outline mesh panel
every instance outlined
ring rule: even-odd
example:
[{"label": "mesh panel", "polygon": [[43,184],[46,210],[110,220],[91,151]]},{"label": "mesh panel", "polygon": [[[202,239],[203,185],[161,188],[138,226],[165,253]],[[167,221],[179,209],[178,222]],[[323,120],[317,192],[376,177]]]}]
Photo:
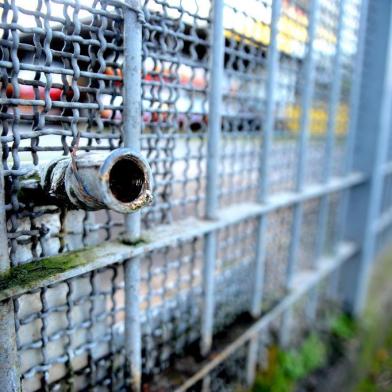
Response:
[{"label": "mesh panel", "polygon": [[[38,170],[50,160],[79,151],[113,150],[123,143],[123,49],[124,19],[122,6],[114,0],[53,0],[37,1],[5,0],[1,3],[0,108],[9,252],[12,266],[117,239],[124,228],[122,215],[106,210],[91,212],[72,210],[42,202],[38,190]],[[210,0],[141,0],[144,17],[142,55],[142,121],[141,149],[151,166],[154,179],[154,203],[142,212],[143,229],[174,223],[190,216],[203,217],[206,203],[207,139],[211,56],[213,43],[211,5]],[[13,298],[22,381],[24,390],[84,390],[89,389],[120,390],[127,386],[124,345],[124,274],[122,262]],[[222,97],[221,152],[219,164],[219,201],[221,207],[257,201],[267,113],[267,58],[270,53],[272,0],[224,1],[224,60]],[[154,250],[141,256],[142,377],[147,386],[152,385],[166,369],[176,366],[176,361],[199,345],[203,307],[203,236]],[[268,183],[270,197],[296,189],[297,177],[306,56],[309,46],[308,28],[311,2],[307,0],[283,0],[278,23],[278,60],[272,145],[269,152]],[[247,313],[252,302],[256,252],[258,218],[248,218],[238,223],[219,228],[215,280],[214,334],[230,327]],[[321,1],[320,17],[316,31],[315,60],[315,91],[310,109],[310,137],[306,150],[305,177],[307,185],[320,182],[327,157],[325,148],[331,85],[334,75],[333,57],[335,53],[339,1]],[[265,274],[263,285],[263,310],[268,310],[286,295],[286,279],[293,223],[293,207],[289,206],[269,213],[267,220]],[[346,1],[342,39],[342,79],[332,160],[334,175],[344,174],[350,98],[357,38],[359,0]],[[245,366],[248,349],[247,343],[193,388],[228,391],[245,385]],[[316,199],[304,203],[297,271],[311,268],[314,263],[320,201]],[[326,252],[334,249],[340,193],[329,195]],[[308,298],[295,309],[293,335],[303,336]],[[390,177],[384,187],[383,212],[390,208]],[[280,318],[271,322],[277,330]],[[387,240],[383,232],[379,246]]]},{"label": "mesh panel", "polygon": [[227,391],[234,392],[238,390],[243,386],[246,385],[245,375],[247,352],[248,346],[244,343],[237,352],[229,357],[211,372],[208,379],[204,379],[204,388],[208,385],[210,391],[219,392]]},{"label": "mesh panel", "polygon": [[248,311],[250,304],[252,292],[252,277],[254,269],[256,232],[256,224],[255,220],[247,220],[239,224],[227,227],[219,232],[218,237],[218,253],[215,273],[216,299],[214,322],[215,329],[220,330],[231,323],[240,314]]},{"label": "mesh panel", "polygon": [[292,209],[282,209],[268,216],[268,229],[267,243],[268,243],[265,269],[264,292],[264,301],[263,308],[266,310],[275,304],[278,300],[282,298],[286,291],[286,274],[290,243],[290,236],[292,221]]},{"label": "mesh panel", "polygon": [[158,373],[169,366],[174,361],[174,356],[182,354],[185,348],[197,340],[200,336],[201,292],[202,245],[201,239],[195,239],[189,243],[182,243],[174,248],[165,248],[159,251],[151,253],[142,263],[142,289],[143,329],[142,338],[144,354],[143,372],[151,376]]},{"label": "mesh panel", "polygon": [[300,245],[300,249],[298,259],[298,269],[308,269],[313,267],[314,265],[316,254],[316,244],[318,231],[318,214],[320,203],[318,199],[315,199],[304,203],[303,210],[302,227],[301,232]]},{"label": "mesh panel", "polygon": [[[33,4],[28,8],[14,1],[1,4],[3,24],[8,23],[3,31],[0,66],[2,77],[1,91],[3,160],[6,177],[6,204],[9,236],[11,244],[10,256],[13,264],[24,263],[40,257],[90,245],[114,238],[122,228],[122,217],[112,212],[69,212],[61,207],[36,205],[43,203],[31,197],[38,185],[35,174],[39,165],[72,151],[112,150],[122,144],[122,101],[123,21],[122,9],[111,5],[109,1],[57,1]],[[144,212],[143,223],[148,227],[158,223],[168,223],[190,215],[200,215],[204,199],[206,107],[207,103],[208,59],[209,3],[205,1],[184,7],[146,0],[144,7],[147,22],[143,30],[143,122],[142,151],[150,162],[155,182],[155,203]],[[69,233],[73,238],[71,245],[67,241]]]},{"label": "mesh panel", "polygon": [[[28,262],[35,258],[68,250],[67,243],[64,239],[70,233],[80,233],[79,247],[90,244],[90,230],[95,233],[101,231],[104,237],[108,238],[116,220],[109,216],[80,212],[75,226],[70,227],[67,213],[64,209],[52,206],[39,206],[33,196],[38,181],[28,176],[34,173],[38,165],[74,150],[110,150],[120,145],[122,122],[121,123],[122,101],[121,82],[123,17],[121,9],[110,5],[106,1],[66,2],[61,1],[24,3],[5,1],[0,5],[2,14],[1,75],[1,105],[3,160],[6,178],[6,203],[9,236],[11,245],[10,256],[13,264]],[[44,245],[50,241],[50,250]]]},{"label": "mesh panel", "polygon": [[95,271],[61,283],[26,294],[14,299],[18,348],[20,357],[22,382],[24,390],[60,390],[67,388],[82,390],[99,384],[110,386],[115,389],[124,384],[124,355],[120,335],[118,331],[123,323],[124,315],[123,269],[121,265],[114,265],[105,269]]},{"label": "mesh panel", "polygon": [[143,135],[143,147],[153,169],[155,184],[155,202],[147,212],[144,220],[147,226],[158,223],[168,223],[190,215],[200,216],[204,200],[205,168],[204,164],[207,117],[207,103],[209,44],[210,6],[209,1],[182,2],[153,0],[144,2],[144,9],[148,21],[143,32],[143,94],[142,98],[144,126]]}]

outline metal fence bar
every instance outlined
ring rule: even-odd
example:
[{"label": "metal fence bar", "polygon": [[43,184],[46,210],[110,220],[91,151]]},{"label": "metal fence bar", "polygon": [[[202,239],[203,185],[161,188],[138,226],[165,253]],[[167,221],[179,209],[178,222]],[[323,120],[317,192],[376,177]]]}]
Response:
[{"label": "metal fence bar", "polygon": [[373,228],[378,219],[380,212],[382,198],[383,180],[382,166],[387,160],[392,121],[392,22],[392,7],[389,2],[389,8],[385,10],[389,17],[388,22],[389,32],[387,42],[386,64],[384,81],[383,85],[382,104],[380,111],[380,128],[375,157],[371,181],[370,196],[368,208],[368,215],[367,219],[368,223],[365,228],[365,241],[362,252],[358,280],[358,288],[356,301],[354,309],[357,314],[362,310],[365,303],[370,276],[370,266],[375,256],[376,238],[376,233]]},{"label": "metal fence bar", "polygon": [[[2,277],[0,297],[0,385],[5,390],[17,390],[22,378],[23,384],[42,379],[41,388],[57,389],[66,384],[77,388],[76,374],[82,374],[91,389],[100,383],[116,390],[117,349],[125,352],[126,382],[135,392],[141,389],[142,363],[141,323],[149,322],[145,349],[155,346],[145,357],[146,375],[159,375],[150,383],[164,381],[166,367],[171,365],[171,359],[201,336],[200,351],[204,356],[210,352],[215,327],[232,328],[224,306],[214,309],[225,293],[217,290],[230,274],[230,288],[239,289],[238,302],[231,310],[234,316],[248,310],[257,320],[237,339],[192,368],[196,372],[180,389],[191,388],[199,380],[206,391],[215,388],[217,367],[238,350],[247,366],[240,373],[249,385],[254,379],[261,334],[268,324],[284,316],[281,334],[283,345],[290,333],[291,311],[296,300],[315,291],[323,279],[347,263],[360,267],[356,286],[347,284],[355,308],[365,294],[370,262],[376,245],[376,232],[392,222],[390,209],[379,218],[383,176],[392,166],[384,162],[391,121],[392,93],[376,94],[383,88],[386,57],[384,53],[392,41],[391,26],[388,41],[385,26],[390,26],[392,7],[384,0],[372,3],[372,28],[376,27],[376,48],[367,51],[371,71],[362,93],[362,114],[369,111],[367,122],[354,119],[347,143],[347,168],[358,171],[338,178],[332,176],[332,156],[341,83],[340,43],[345,0],[339,1],[339,31],[328,108],[328,125],[322,183],[307,186],[304,181],[315,75],[314,59],[319,0],[310,0],[307,15],[296,22],[296,3],[288,5],[289,18],[308,30],[307,46],[293,30],[293,41],[299,43],[294,53],[278,45],[279,15],[286,4],[280,0],[258,2],[264,20],[249,9],[227,4],[228,13],[223,0],[200,1],[192,11],[183,1],[177,6],[166,0],[153,2],[145,7],[148,18],[143,42],[141,0],[108,0],[90,7],[79,3],[55,1],[51,11],[51,1],[33,11],[26,10],[14,0],[1,5],[4,15],[2,99],[4,162],[5,171],[0,167],[0,211],[7,209],[8,238],[15,275],[32,262],[32,274],[50,260],[51,266],[67,259],[67,269],[41,275],[27,283]],[[120,142],[136,151],[147,150],[157,177],[157,188],[165,187],[162,197],[142,218],[148,227],[141,242],[141,217],[139,212],[126,217],[124,227],[109,211],[105,223],[100,213],[73,211],[85,220],[71,227],[66,221],[73,215],[43,206],[9,203],[9,196],[15,197],[25,168],[18,165],[26,153],[41,165],[43,152],[69,151],[67,139],[73,137],[73,146],[80,128],[81,150],[110,150]],[[284,117],[285,100],[276,112],[279,72],[282,76],[284,95],[297,95],[298,79],[304,81],[299,104],[301,133],[297,139],[295,192],[269,195],[269,181],[276,145],[272,146],[275,128],[291,132],[291,122],[296,115]],[[279,293],[280,303],[261,316],[268,231],[274,222],[268,213],[284,208],[293,213],[286,281],[288,293]],[[311,271],[297,271],[303,226],[304,202],[321,197],[315,266]],[[347,238],[355,240],[355,244],[339,241],[335,255],[320,259],[324,249],[330,194],[338,191],[345,193],[339,211],[342,228],[344,215],[349,211]],[[255,202],[241,202],[219,209],[219,167],[224,166],[234,156],[252,177],[259,173],[259,183],[247,186],[241,170],[228,171],[233,190],[250,189],[248,200],[254,200],[254,191],[259,191]],[[80,369],[71,359],[82,351],[73,347],[74,338],[68,337],[64,343],[56,338],[63,332],[66,337],[75,326],[74,308],[81,300],[86,302],[88,318],[86,348],[89,362]],[[222,228],[229,233],[226,242],[231,247],[239,234],[252,253],[250,257],[237,251],[226,267],[226,256],[216,268],[219,232]],[[228,110],[228,150],[220,155],[221,108],[226,76],[230,87]],[[223,17],[231,11],[240,18],[250,18],[256,31],[253,38],[234,28],[224,31]],[[47,301],[56,290],[65,297],[60,307],[67,319],[60,332],[51,333],[49,315],[60,312]],[[126,243],[106,242],[96,247],[59,255],[67,250],[69,236],[77,237],[70,246],[79,249],[107,235],[109,241],[117,236],[117,227],[125,229]],[[0,246],[0,272],[8,271],[9,264],[5,215],[0,217],[0,233],[4,239]],[[254,287],[237,286],[237,259],[247,274],[252,271]],[[186,217],[191,200],[206,204],[205,219]],[[29,354],[29,345],[36,350],[36,360],[30,369],[18,371],[17,348],[23,362]],[[261,137],[260,164],[256,167],[248,162],[258,153],[252,149],[238,147],[242,142],[250,144]],[[208,133],[206,199],[202,193],[205,129],[208,120]],[[25,343],[19,341],[25,323],[40,335],[40,339]],[[263,79],[267,74],[265,95],[249,93],[247,85]],[[36,296],[41,309],[26,316],[22,303]],[[102,343],[109,346],[109,352],[100,351],[95,343],[95,329],[102,320]],[[64,347],[64,356],[48,356],[48,341]],[[202,116],[201,130],[183,134],[183,128]],[[49,146],[39,142],[41,136],[56,137],[64,146]],[[36,99],[24,99],[19,91],[21,86],[31,86]],[[201,325],[183,339],[182,328],[201,319]],[[65,375],[58,379],[56,375],[61,358],[66,358]],[[89,288],[84,295],[78,287],[88,272]],[[197,166],[198,188],[193,195],[193,164]],[[56,100],[51,87],[71,94]],[[35,80],[26,79],[20,71],[27,70],[37,73]],[[40,228],[41,215],[47,215],[54,222]],[[210,87],[208,101],[203,90],[207,71]],[[185,196],[172,201],[171,197],[181,186]],[[199,100],[210,105],[208,116],[199,107]],[[119,387],[123,388],[123,364],[119,364]],[[171,317],[171,304],[180,320],[178,327]],[[22,15],[30,17],[33,27],[24,27]],[[356,220],[357,210],[366,211],[364,221]],[[44,325],[41,329],[29,324],[33,317]],[[336,16],[327,22],[335,34]],[[392,90],[392,70],[388,70],[388,89]],[[353,91],[353,114],[359,112]],[[47,252],[43,246],[50,241],[54,251]],[[178,108],[190,97],[188,110]],[[148,131],[141,137],[142,117]],[[63,20],[63,26],[51,28],[51,23]],[[202,3],[212,3],[210,16]],[[303,78],[296,78],[297,67],[304,71]],[[152,263],[139,265],[146,254]],[[125,58],[122,77],[119,69],[123,54]],[[279,225],[288,226],[278,211]],[[152,300],[156,291],[161,301],[158,305]],[[102,278],[110,290],[98,287]],[[204,256],[197,244],[204,239]],[[32,45],[45,40],[45,49]],[[25,104],[33,113],[28,113],[18,107]],[[188,139],[198,138],[198,147],[192,144]],[[38,65],[45,55],[48,66]],[[356,253],[362,242],[364,246],[361,256]],[[164,280],[161,286],[154,277],[162,276]],[[212,61],[208,70],[205,63],[207,56]],[[62,83],[52,77],[52,73],[60,75]],[[257,224],[257,234],[247,229]],[[189,254],[185,242],[193,242]],[[247,230],[231,228],[238,223]],[[73,76],[72,89],[66,76]],[[54,16],[56,6],[63,16]],[[37,80],[40,71],[47,80]],[[160,208],[170,210],[161,217]],[[366,34],[360,31],[359,45]],[[361,77],[365,68],[359,60]],[[142,43],[146,58],[142,64]],[[354,141],[359,149],[354,157]],[[199,268],[203,268],[203,280],[199,276]],[[120,282],[124,266],[124,285]],[[282,36],[288,32],[280,25]],[[5,187],[6,203],[1,197]],[[86,77],[86,86],[78,82]],[[25,58],[17,59],[19,50]],[[304,56],[302,43],[308,48]],[[229,61],[225,69],[225,53]],[[96,316],[101,305],[103,312]]]},{"label": "metal fence bar", "polygon": [[[309,134],[310,118],[310,110],[312,102],[314,87],[314,78],[315,66],[314,62],[315,38],[318,16],[319,0],[312,0],[311,7],[308,30],[308,51],[306,57],[304,68],[304,88],[302,94],[301,106],[300,135],[297,152],[298,160],[297,165],[295,189],[299,193],[303,192],[306,160],[306,153]],[[291,240],[288,260],[286,280],[286,287],[290,290],[295,273],[300,244],[301,230],[303,214],[303,203],[299,202],[294,206],[292,227],[291,232]],[[292,316],[290,310],[284,314],[283,319],[280,337],[283,345],[288,343],[291,320]]]},{"label": "metal fence bar", "polygon": [[[328,105],[328,111],[327,130],[321,181],[322,184],[326,184],[330,180],[332,173],[333,154],[335,143],[335,139],[338,108],[341,93],[342,73],[342,36],[344,24],[346,0],[340,0],[338,10],[338,24],[336,48],[333,63],[334,76],[330,90]],[[313,265],[320,257],[324,253],[327,233],[330,194],[326,194],[321,197],[317,220],[317,229],[315,256],[313,261]],[[315,319],[317,310],[318,294],[317,288],[310,293],[310,298],[307,307],[307,315],[310,321]]]},{"label": "metal fence bar", "polygon": [[391,207],[381,215],[373,225],[373,232],[377,235],[384,231],[385,230],[390,226],[392,225],[392,209]]},{"label": "metal fence bar", "polygon": [[[354,147],[357,133],[358,115],[360,100],[360,95],[361,79],[363,72],[363,67],[365,48],[365,43],[368,7],[368,0],[362,0],[360,7],[360,13],[359,26],[357,32],[358,40],[357,51],[354,62],[354,73],[352,81],[352,87],[350,92],[349,105],[350,109],[349,114],[347,134],[347,138],[344,149],[345,155],[343,170],[343,174],[346,175],[353,169]],[[346,231],[347,217],[349,205],[349,189],[341,191],[341,198],[337,210],[336,239],[336,246],[343,240]],[[339,287],[341,271],[337,270],[329,288],[329,294],[331,298],[339,299]]]},{"label": "metal fence bar", "polygon": [[[308,51],[306,58],[306,63],[304,67],[304,85],[301,106],[300,135],[297,152],[298,157],[295,188],[298,193],[302,192],[304,187],[307,145],[309,135],[310,117],[310,110],[312,102],[314,87],[314,73],[315,69],[314,62],[314,50],[319,4],[319,0],[313,0],[311,4],[311,9],[308,33],[309,40]],[[300,244],[300,240],[303,210],[303,202],[298,202],[294,207],[292,232],[287,273],[287,286],[290,287],[290,283],[294,276],[298,257],[298,252]]]},{"label": "metal fence bar", "polygon": [[[322,176],[322,183],[327,183],[330,179],[332,173],[333,153],[334,149],[338,108],[341,93],[342,73],[342,36],[344,21],[346,0],[341,0],[339,3],[339,10],[337,38],[336,50],[333,63],[334,75],[330,91],[328,107],[328,117],[326,142]],[[319,212],[317,220],[318,222],[318,229],[316,241],[316,255],[315,260],[317,260],[324,251],[326,238],[329,208],[329,195],[323,195],[321,198]]]},{"label": "metal fence bar", "polygon": [[356,145],[353,163],[354,168],[369,173],[369,181],[361,186],[350,190],[349,208],[346,226],[347,232],[347,237],[363,245],[361,254],[350,263],[344,271],[343,284],[346,303],[354,314],[359,314],[363,309],[365,303],[372,259],[375,255],[376,236],[373,228],[379,214],[382,191],[382,165],[386,160],[391,122],[392,92],[392,4],[388,1],[369,2],[364,68],[367,72],[366,78],[362,78],[360,107]]},{"label": "metal fence bar", "polygon": [[[262,147],[260,163],[259,193],[258,200],[259,203],[266,203],[268,194],[268,184],[269,164],[271,147],[274,128],[274,120],[276,101],[275,103],[279,55],[277,48],[278,24],[281,7],[281,0],[273,1],[272,8],[270,42],[268,50],[267,67],[267,84],[266,88],[267,104],[265,126],[263,134]],[[262,215],[259,219],[257,233],[256,253],[253,296],[252,298],[251,311],[253,317],[257,317],[261,314],[264,273],[264,268],[266,252],[267,215]]]},{"label": "metal fence bar", "polygon": [[[277,46],[279,16],[281,11],[281,0],[277,0],[272,3],[270,34],[270,39],[267,56],[267,68],[266,72],[267,76],[266,93],[267,101],[265,125],[262,136],[262,144],[259,173],[259,188],[258,203],[266,203],[268,195],[268,187],[269,163],[271,152],[271,147],[274,129],[275,111],[276,104],[275,99],[276,95],[279,60],[279,54]],[[267,240],[268,215],[264,214],[259,217],[257,230],[253,296],[252,294],[251,313],[254,318],[260,317],[262,309],[263,290]],[[249,342],[247,364],[247,385],[251,386],[254,381],[256,371],[257,359],[257,355],[259,347],[259,340],[256,336]]]},{"label": "metal fence bar", "polygon": [[255,379],[257,362],[258,358],[259,342],[259,338],[257,334],[255,334],[250,340],[248,344],[248,348],[246,368],[246,385],[250,387],[253,385]]},{"label": "metal fence bar", "polygon": [[[130,147],[136,152],[140,152],[141,120],[141,114],[142,110],[141,101],[142,92],[141,88],[142,42],[142,28],[139,11],[141,10],[140,0],[127,0],[127,5],[124,9],[124,105],[123,113],[124,117],[123,127],[124,147]],[[133,391],[139,391],[141,387],[141,368],[142,364],[141,351],[141,338],[140,295],[140,257],[135,257],[126,261],[124,265],[125,305],[125,346],[127,365],[130,377],[130,386]],[[137,241],[140,237],[141,222],[140,217],[140,212],[126,215],[125,220],[126,238],[130,241]]]},{"label": "metal fence bar", "polygon": [[[224,37],[223,18],[224,0],[214,0],[212,12],[212,44],[209,95],[209,120],[208,131],[207,164],[206,207],[206,212],[205,214],[207,219],[216,219],[218,210],[219,169],[221,122],[222,88],[222,82],[224,66]],[[203,304],[200,349],[202,355],[206,355],[210,350],[212,342],[214,310],[214,290],[215,266],[217,247],[217,233],[214,231],[205,235],[204,248],[203,287]]]},{"label": "metal fence bar", "polygon": [[[350,111],[347,141],[345,147],[344,174],[350,173],[353,169],[354,149],[358,126],[358,117],[360,102],[360,93],[365,51],[367,23],[368,7],[368,0],[362,0],[360,10],[360,18],[358,32],[358,44],[354,67],[355,72],[353,78],[352,88],[350,94]],[[336,238],[338,243],[343,240],[344,232],[346,231],[345,226],[348,221],[346,220],[349,204],[349,190],[342,191],[342,199],[338,209],[337,235]]]},{"label": "metal fence bar", "polygon": [[[8,298],[0,302],[0,389],[3,391],[20,391],[19,365],[16,342],[15,323],[15,318],[14,307],[12,298]],[[10,262],[8,250],[8,245],[5,210],[4,185],[4,180],[2,158],[3,156],[1,143],[0,145],[0,233],[0,273],[3,274],[10,270]]]}]

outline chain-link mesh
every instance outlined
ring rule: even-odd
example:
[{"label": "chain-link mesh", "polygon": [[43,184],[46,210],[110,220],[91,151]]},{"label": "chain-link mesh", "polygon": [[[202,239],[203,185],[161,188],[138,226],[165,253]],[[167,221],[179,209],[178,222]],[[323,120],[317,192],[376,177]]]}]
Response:
[{"label": "chain-link mesh", "polygon": [[[0,5],[1,136],[5,182],[5,205],[10,258],[12,266],[117,239],[124,228],[122,215],[107,210],[88,212],[48,203],[39,192],[39,169],[54,158],[84,151],[110,151],[123,144],[124,12],[122,3],[112,0],[4,0]],[[315,41],[315,89],[310,110],[309,138],[306,151],[299,151],[306,60],[310,45],[308,29],[312,2],[305,0],[283,0],[279,15],[277,46],[278,53],[277,82],[273,116],[273,142],[269,151],[264,150],[268,98],[266,90],[269,77],[267,66],[271,40],[272,0],[251,0],[244,2],[226,0],[224,7],[224,58],[222,95],[221,152],[219,164],[219,199],[221,208],[259,200],[261,155],[268,153],[268,193],[272,201],[296,188],[298,161],[302,152],[306,155],[305,178],[306,185],[320,183],[326,158],[326,138],[338,35],[339,1],[321,1]],[[207,141],[211,55],[213,46],[211,2],[207,0],[143,0],[142,85],[142,122],[141,149],[151,166],[154,179],[154,203],[141,212],[143,229],[176,222],[191,216],[203,219],[206,203]],[[100,387],[104,390],[125,389],[128,379],[124,345],[125,295],[123,262],[13,297],[23,390],[85,390]],[[142,331],[142,380],[149,386],[159,385],[159,375],[185,353],[194,350],[200,340],[203,309],[204,239],[202,235],[142,254],[140,303]],[[251,311],[259,218],[248,218],[218,229],[217,259],[214,272],[215,286],[214,333],[220,332]],[[294,208],[290,205],[268,212],[262,311],[268,311],[287,294],[287,272],[292,233]],[[359,17],[359,0],[347,0],[344,10],[342,40],[342,74],[332,155],[333,175],[344,175],[349,124],[350,97]],[[297,271],[302,272],[315,266],[320,198],[304,202]],[[202,381],[198,387],[213,390],[233,390],[244,383],[248,343]],[[336,246],[335,232],[341,195],[337,193],[328,197],[329,213],[325,251],[332,252]],[[383,212],[390,208],[390,184],[384,188]]]}]

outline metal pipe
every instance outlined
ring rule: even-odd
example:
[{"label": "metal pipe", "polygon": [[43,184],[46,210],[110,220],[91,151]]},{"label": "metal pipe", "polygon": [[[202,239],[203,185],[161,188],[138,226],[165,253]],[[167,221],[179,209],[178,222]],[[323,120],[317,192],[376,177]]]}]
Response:
[{"label": "metal pipe", "polygon": [[68,205],[87,210],[111,209],[121,213],[134,212],[147,205],[152,201],[152,176],[149,164],[139,153],[127,148],[122,148],[112,151],[109,155],[102,153],[92,152],[80,154],[72,158],[68,157],[58,159],[52,162],[45,168],[41,178],[41,185],[45,193]]}]

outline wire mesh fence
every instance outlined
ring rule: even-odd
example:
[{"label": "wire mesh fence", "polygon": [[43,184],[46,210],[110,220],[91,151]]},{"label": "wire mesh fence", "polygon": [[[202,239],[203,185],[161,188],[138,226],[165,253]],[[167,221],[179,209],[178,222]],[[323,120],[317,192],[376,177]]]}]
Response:
[{"label": "wire mesh fence", "polygon": [[[362,78],[361,70],[369,36],[366,22],[384,7],[357,0],[250,0],[242,3],[234,0],[151,0],[131,1],[107,0],[5,0],[0,3],[0,101],[4,226],[2,270],[9,274],[1,280],[1,311],[13,310],[0,326],[7,344],[6,353],[16,352],[15,374],[0,366],[0,386],[19,385],[26,391],[47,390],[125,390],[131,385],[133,389],[227,391],[252,383],[255,369],[265,366],[267,345],[280,334],[298,342],[309,328],[308,320],[323,324],[322,309],[332,301],[341,304],[347,299],[337,290],[345,264],[358,256],[361,240],[347,228],[346,212],[355,205],[356,190],[364,186],[370,196],[363,206],[366,217],[370,204],[379,204],[375,233],[377,252],[388,243],[391,225],[390,143],[380,136],[370,155],[379,153],[379,145],[386,145],[383,165],[360,167],[354,146],[360,144],[360,154],[367,154],[367,140],[356,130]],[[43,191],[43,174],[51,160],[99,151],[106,154],[123,146],[139,149],[150,165],[154,180],[153,203],[141,211],[141,237],[129,239],[128,219],[109,208],[97,211],[75,209]],[[379,202],[373,200],[371,180],[381,175]],[[138,54],[129,50],[140,26],[143,31]],[[129,128],[141,123],[135,146],[129,144]],[[139,65],[142,72],[135,74],[141,90],[129,88],[130,75]],[[138,228],[138,214],[130,226]],[[219,92],[219,100],[212,100],[214,90]],[[128,300],[136,304],[131,312]]]}]

